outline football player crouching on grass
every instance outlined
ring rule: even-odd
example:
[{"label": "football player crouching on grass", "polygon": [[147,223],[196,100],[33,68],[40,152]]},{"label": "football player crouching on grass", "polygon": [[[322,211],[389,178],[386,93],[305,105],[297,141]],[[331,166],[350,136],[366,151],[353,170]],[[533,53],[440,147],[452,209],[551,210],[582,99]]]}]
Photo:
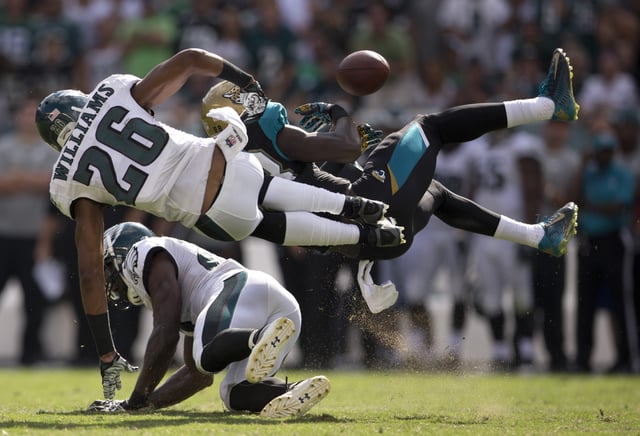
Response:
[{"label": "football player crouching on grass", "polygon": [[[564,256],[569,241],[576,233],[578,206],[571,201],[540,223],[524,223],[488,209],[451,191],[434,178],[438,153],[445,144],[467,142],[489,132],[549,120],[573,121],[577,119],[579,107],[574,97],[572,82],[573,68],[565,51],[558,47],[553,53],[547,76],[540,85],[537,97],[499,102],[469,104],[449,108],[439,113],[419,114],[402,128],[382,138],[380,133],[365,124],[355,124],[346,111],[337,105],[320,102],[304,104],[295,110],[302,117],[300,124],[303,129],[290,126],[284,106],[270,101],[256,122],[247,127],[248,141],[245,150],[257,156],[264,169],[275,175],[318,186],[330,191],[377,200],[389,206],[388,213],[403,230],[406,244],[384,247],[348,245],[329,248],[350,257],[360,259],[357,279],[363,296],[372,313],[382,311],[395,303],[398,293],[391,281],[378,285],[373,282],[370,272],[374,260],[398,258],[410,248],[415,234],[423,229],[434,215],[451,227],[531,247],[554,256]],[[247,110],[240,98],[240,90],[226,81],[210,89],[203,101],[202,115],[205,129],[209,135],[216,135],[218,121],[206,115],[222,106],[230,106],[240,113]],[[349,155],[357,157],[360,148],[371,150],[361,168],[343,177],[338,177],[336,169],[325,171],[312,163],[316,161],[346,163]],[[330,126],[330,132],[317,131]]]},{"label": "football player crouching on grass", "polygon": [[[144,305],[153,311],[153,328],[146,347],[142,368],[132,393],[128,400],[96,400],[89,407],[89,411],[110,412],[157,409],[177,404],[213,383],[213,374],[228,370],[220,385],[220,396],[229,411],[249,411],[271,418],[296,417],[306,412],[326,396],[330,389],[329,379],[320,375],[290,384],[274,376],[298,338],[301,325],[300,309],[294,297],[271,276],[263,272],[248,269],[232,259],[222,258],[191,243],[168,237],[159,237],[141,224],[126,221],[109,228],[104,234],[105,285],[108,299],[112,307],[124,310],[131,305]],[[180,332],[184,334],[184,364],[162,384],[158,386],[166,373],[177,346]]]}]

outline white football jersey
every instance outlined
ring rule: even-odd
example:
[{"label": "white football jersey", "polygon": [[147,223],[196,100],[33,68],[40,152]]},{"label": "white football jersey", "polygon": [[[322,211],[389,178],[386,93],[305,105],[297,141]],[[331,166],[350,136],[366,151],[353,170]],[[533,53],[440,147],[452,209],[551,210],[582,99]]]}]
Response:
[{"label": "white football jersey", "polygon": [[516,132],[483,147],[479,146],[474,149],[474,194],[473,199],[481,205],[498,213],[520,220],[524,219],[524,205],[522,181],[522,176],[518,162],[522,157],[529,157],[537,160],[542,163],[542,158],[544,147],[542,140],[537,136],[524,132]]},{"label": "white football jersey", "polygon": [[128,205],[172,221],[179,221],[191,228],[199,217],[215,145],[214,139],[198,137],[178,130],[160,122],[138,105],[131,95],[131,87],[141,79],[131,75],[113,75],[99,83],[90,95],[88,104],[82,109],[76,126],[63,148],[55,165],[50,185],[51,199],[64,214],[72,218],[71,204],[79,198],[87,198],[105,205]]},{"label": "white football jersey", "polygon": [[[472,168],[473,150],[479,141],[485,141],[482,139],[478,139],[471,142],[461,143],[454,147],[453,145],[446,145],[438,154],[434,178],[448,189],[459,195],[466,197],[470,195],[472,176],[471,178]],[[434,215],[430,219],[427,232],[444,231],[453,233],[458,230],[444,223]]]},{"label": "white football jersey", "polygon": [[152,309],[149,291],[146,287],[145,271],[148,271],[148,265],[154,253],[161,249],[165,250],[173,259],[175,263],[182,302],[181,319],[185,333],[189,333],[193,329],[185,327],[194,325],[198,316],[211,300],[216,298],[223,289],[224,281],[228,277],[246,269],[235,260],[223,258],[207,251],[192,243],[168,237],[151,237],[144,239],[133,245],[122,265],[124,278],[127,285],[139,295],[147,308]]}]

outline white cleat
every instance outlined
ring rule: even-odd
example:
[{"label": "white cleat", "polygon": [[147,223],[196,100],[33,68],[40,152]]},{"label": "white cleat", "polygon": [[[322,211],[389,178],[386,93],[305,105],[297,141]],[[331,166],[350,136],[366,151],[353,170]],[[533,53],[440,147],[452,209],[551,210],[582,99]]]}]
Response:
[{"label": "white cleat", "polygon": [[264,328],[259,337],[257,342],[253,348],[248,360],[246,371],[246,379],[251,383],[257,383],[270,374],[283,348],[295,332],[295,326],[292,320],[282,317],[277,319]]},{"label": "white cleat", "polygon": [[262,410],[260,414],[262,417],[273,418],[288,418],[300,416],[305,413],[327,396],[330,390],[330,381],[324,376],[316,376],[291,385],[287,392],[271,400]]}]

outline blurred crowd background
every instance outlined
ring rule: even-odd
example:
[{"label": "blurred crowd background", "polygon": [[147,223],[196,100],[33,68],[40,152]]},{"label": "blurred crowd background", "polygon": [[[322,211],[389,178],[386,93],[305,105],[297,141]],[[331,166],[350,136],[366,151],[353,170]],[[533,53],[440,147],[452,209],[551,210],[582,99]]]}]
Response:
[{"label": "blurred crowd background", "polygon": [[[185,47],[200,47],[220,55],[256,75],[267,95],[287,106],[291,122],[297,122],[293,109],[306,101],[340,102],[359,120],[390,133],[421,113],[435,112],[460,104],[534,97],[547,72],[553,48],[564,47],[574,67],[573,87],[581,108],[579,121],[570,124],[551,122],[494,134],[468,144],[454,144],[442,153],[437,178],[454,190],[511,217],[535,222],[571,199],[582,209],[578,235],[568,257],[557,259],[505,244],[486,246],[489,238],[464,236],[433,221],[401,259],[379,263],[378,280],[393,279],[401,295],[395,308],[373,317],[362,304],[352,273],[357,264],[343,258],[299,248],[273,247],[281,279],[302,305],[304,329],[293,365],[308,368],[408,368],[420,370],[455,370],[479,364],[465,359],[470,316],[485,327],[490,341],[484,368],[497,371],[529,371],[633,373],[639,371],[640,238],[638,181],[640,177],[639,95],[640,65],[640,1],[628,0],[176,0],[0,0],[0,293],[12,279],[22,290],[23,321],[10,327],[19,337],[19,351],[8,363],[32,366],[53,361],[42,332],[48,311],[62,304],[73,305],[74,345],[64,364],[95,365],[97,357],[82,314],[74,267],[73,225],[50,206],[47,193],[51,168],[56,156],[36,134],[32,117],[40,99],[56,89],[73,88],[88,92],[103,78],[116,72],[144,76],[152,67]],[[389,61],[392,74],[382,90],[359,99],[345,94],[335,82],[335,67],[346,54],[357,49],[377,50]],[[201,136],[200,101],[214,81],[196,78],[157,112],[169,124]],[[140,312],[111,313],[117,346],[124,356],[138,362],[133,346],[140,329]],[[241,261],[250,256],[248,243],[226,244],[200,239],[182,227],[155,227]],[[605,367],[593,365],[596,315],[605,312],[612,357]],[[108,210],[107,225],[129,217],[126,211]],[[445,322],[434,323],[435,313],[446,313]],[[362,351],[354,359],[354,340]],[[573,287],[574,298],[567,298],[567,288]]]}]

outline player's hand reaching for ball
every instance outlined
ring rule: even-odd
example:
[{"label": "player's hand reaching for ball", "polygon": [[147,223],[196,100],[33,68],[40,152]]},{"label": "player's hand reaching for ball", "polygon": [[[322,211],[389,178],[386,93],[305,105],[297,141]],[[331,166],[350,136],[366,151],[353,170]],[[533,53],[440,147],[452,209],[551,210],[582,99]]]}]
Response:
[{"label": "player's hand reaching for ball", "polygon": [[334,105],[329,103],[321,102],[314,102],[310,103],[306,103],[297,107],[295,113],[304,117],[299,121],[299,126],[308,132],[315,132],[326,126],[330,125],[332,122],[330,111]]},{"label": "player's hand reaching for ball", "polygon": [[364,152],[367,148],[375,146],[381,142],[384,135],[382,130],[378,130],[374,129],[371,125],[364,123],[356,125],[360,139],[362,152]]}]

